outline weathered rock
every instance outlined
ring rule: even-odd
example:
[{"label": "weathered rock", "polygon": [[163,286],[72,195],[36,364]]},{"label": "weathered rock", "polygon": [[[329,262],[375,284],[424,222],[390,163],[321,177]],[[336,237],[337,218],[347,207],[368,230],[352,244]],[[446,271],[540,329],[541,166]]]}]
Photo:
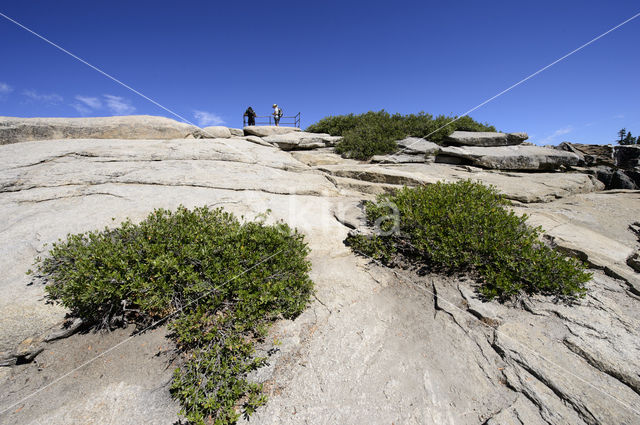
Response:
[{"label": "weathered rock", "polygon": [[628,228],[637,236],[640,242],[640,222],[637,222],[637,221],[630,224],[629,224]]},{"label": "weathered rock", "polygon": [[280,149],[288,151],[293,150],[308,150],[333,146],[339,142],[342,138],[338,136],[331,136],[328,134],[301,132],[292,132],[285,134],[277,134],[264,137],[265,141],[279,147]]},{"label": "weathered rock", "polygon": [[598,165],[610,166],[614,166],[613,157],[613,147],[610,145],[595,145],[571,143],[567,142],[563,142],[553,148],[571,152],[576,154],[584,162],[580,165],[593,166],[600,166]]},{"label": "weathered rock", "polygon": [[301,151],[292,151],[291,154],[294,158],[310,166],[344,164],[357,164],[360,162],[355,160],[344,158],[330,150],[324,151],[320,148],[315,150]]},{"label": "weathered rock", "polygon": [[612,174],[609,189],[621,189],[634,190],[639,188],[634,181],[630,178],[624,170],[615,170]]},{"label": "weathered rock", "polygon": [[395,164],[385,165],[363,164],[342,164],[319,166],[318,168],[334,176],[361,180],[374,183],[415,186],[434,183],[438,181],[452,182],[469,179],[480,181],[494,186],[508,198],[522,202],[548,202],[574,194],[592,192],[603,189],[604,185],[593,176],[579,173],[532,173],[500,172],[465,166],[454,167],[443,164]]},{"label": "weathered rock", "polygon": [[485,422],[486,425],[547,425],[550,424],[540,416],[539,409],[525,396],[519,396],[513,404],[502,410]]},{"label": "weathered rock", "polygon": [[473,165],[471,161],[465,158],[453,156],[446,154],[441,154],[436,156],[434,162],[439,164],[458,165],[462,166],[467,165]]},{"label": "weathered rock", "polygon": [[553,146],[552,148],[573,153],[577,156],[578,156],[578,164],[576,165],[583,166],[587,165],[585,157],[585,155],[579,150],[571,144],[567,142],[563,142],[556,146]]},{"label": "weathered rock", "polygon": [[[611,189],[611,183],[614,171],[613,167],[605,166],[599,166],[591,170],[598,179],[600,181],[605,185],[605,189]],[[585,172],[589,172],[589,170],[585,170]]]},{"label": "weathered rock", "polygon": [[640,167],[636,167],[635,169],[630,169],[624,170],[625,175],[631,180],[633,181],[636,186],[636,189],[640,187]]},{"label": "weathered rock", "polygon": [[640,251],[637,251],[627,259],[627,264],[637,272],[640,273]]},{"label": "weathered rock", "polygon": [[69,139],[169,139],[184,138],[188,135],[200,131],[198,127],[163,117],[155,116],[115,116],[113,117],[85,118],[26,118],[0,117],[0,144],[8,144],[27,141],[60,139],[64,138]]},{"label": "weathered rock", "polygon": [[621,145],[613,147],[613,154],[616,166],[625,169],[632,169],[640,167],[640,145]]},{"label": "weathered rock", "polygon": [[264,146],[274,147],[274,145],[265,141],[264,140],[264,139],[257,136],[245,136],[242,138],[252,143],[258,144]]},{"label": "weathered rock", "polygon": [[619,189],[634,190],[638,189],[640,186],[640,173],[633,170],[616,169],[608,166],[598,166],[594,168],[585,168],[583,172],[595,175],[600,181],[604,183],[606,190],[615,190]]},{"label": "weathered rock", "polygon": [[327,176],[328,180],[332,182],[340,190],[341,194],[350,193],[354,196],[358,196],[362,198],[367,198],[367,195],[371,195],[390,194],[395,192],[400,189],[400,186],[391,184],[370,182],[362,180],[335,176]]},{"label": "weathered rock", "polygon": [[[497,329],[493,345],[511,367],[505,369],[505,375],[510,386],[525,394],[539,406],[542,416],[551,423],[635,423],[640,413],[635,406],[639,398],[637,369],[640,365],[637,354],[640,347],[637,335],[638,318],[634,311],[635,302],[628,303],[629,299],[618,283],[596,271],[593,281],[588,284],[589,291],[586,297],[575,304],[569,305],[542,298],[532,300],[528,308],[534,314],[525,319],[521,313]],[[620,325],[613,324],[612,320],[619,321]]]},{"label": "weathered rock", "polygon": [[627,265],[623,264],[616,263],[604,267],[604,271],[606,275],[625,282],[628,287],[627,289],[632,293],[640,297],[640,275]]},{"label": "weathered rock", "polygon": [[375,155],[371,158],[370,162],[374,163],[389,164],[412,163],[424,163],[428,161],[427,158],[420,154],[408,154],[400,153],[402,154]]},{"label": "weathered rock", "polygon": [[300,128],[295,127],[273,126],[245,126],[243,130],[244,135],[249,135],[253,136],[264,137],[274,135],[286,134],[294,132],[301,132]]},{"label": "weathered rock", "polygon": [[434,143],[421,138],[411,137],[406,138],[396,142],[400,149],[401,154],[413,155],[432,156],[436,155],[440,150],[440,146]]},{"label": "weathered rock", "polygon": [[531,204],[515,207],[516,212],[528,214],[528,223],[535,226],[541,226],[546,232],[547,237],[560,249],[577,257],[588,263],[593,267],[605,270],[607,274],[626,281],[632,292],[640,294],[640,274],[636,273],[629,263],[629,259],[637,250],[637,236],[629,230],[629,224],[634,221],[640,208],[640,197],[634,192],[626,191],[606,192],[576,195],[559,200],[551,204]]},{"label": "weathered rock", "polygon": [[458,145],[469,146],[491,147],[496,146],[518,145],[525,141],[529,136],[525,133],[510,133],[488,132],[455,131],[446,138],[447,143]]},{"label": "weathered rock", "polygon": [[547,234],[555,244],[564,250],[571,253],[585,261],[588,261],[593,267],[603,268],[611,264],[624,264],[633,252],[633,248],[625,245],[598,232],[593,231],[567,221],[561,221],[557,215],[548,215],[531,213],[529,220],[532,225],[540,225],[547,230]]},{"label": "weathered rock", "polygon": [[461,158],[469,161],[473,164],[485,168],[507,170],[525,170],[532,171],[557,169],[561,167],[568,167],[577,165],[579,160],[578,156],[569,152],[535,146],[514,146],[480,147],[470,146],[468,147],[443,147],[438,157],[442,155]]},{"label": "weathered rock", "polygon": [[325,165],[317,168],[336,177],[344,177],[374,183],[383,183],[387,184],[415,186],[423,184],[434,183],[439,179],[434,176],[423,176],[397,168],[383,167],[372,165],[340,165]]},{"label": "weathered rock", "polygon": [[231,133],[230,129],[224,126],[210,126],[202,128],[202,133],[205,138],[228,138],[232,137],[232,133]]},{"label": "weathered rock", "polygon": [[234,136],[240,137],[244,136],[244,132],[242,129],[232,128],[228,128],[228,129],[233,137]]}]

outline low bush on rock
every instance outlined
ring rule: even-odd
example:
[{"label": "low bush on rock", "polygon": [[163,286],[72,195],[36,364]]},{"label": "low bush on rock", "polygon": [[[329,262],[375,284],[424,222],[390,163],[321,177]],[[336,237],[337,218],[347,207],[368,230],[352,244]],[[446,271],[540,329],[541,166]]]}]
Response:
[{"label": "low bush on rock", "polygon": [[176,345],[185,358],[185,364],[175,372],[170,392],[182,405],[181,414],[193,423],[233,424],[241,414],[249,415],[266,400],[260,385],[247,381],[247,374],[264,363],[265,359],[255,356],[254,344],[265,336],[270,324],[277,318],[293,318],[304,309],[313,291],[313,284],[308,275],[310,264],[306,258],[309,251],[302,235],[283,224],[267,225],[262,221],[242,223],[231,214],[219,209],[197,208],[192,210],[181,207],[175,212],[157,209],[138,225],[127,220],[117,228],[72,235],[54,245],[46,258],[36,260],[37,271],[48,283],[46,290],[50,298],[61,303],[75,315],[98,327],[109,327],[130,321],[144,326],[169,316],[173,319],[169,326]]},{"label": "low bush on rock", "polygon": [[373,236],[353,235],[346,241],[353,249],[388,264],[404,259],[414,263],[424,264],[440,270],[461,270],[475,272],[481,283],[480,292],[489,299],[497,298],[504,300],[522,293],[554,295],[563,298],[571,298],[585,294],[584,284],[592,278],[581,262],[572,258],[567,258],[540,242],[541,229],[526,225],[526,216],[519,216],[507,208],[508,202],[494,188],[470,181],[462,181],[455,183],[441,183],[415,188],[404,188],[393,195],[381,195],[376,202],[366,202],[366,214],[368,222],[379,227],[379,232]]},{"label": "low bush on rock", "polygon": [[307,132],[326,133],[336,136],[342,136],[343,140],[336,146],[336,151],[346,157],[358,159],[368,159],[374,155],[392,154],[398,150],[397,141],[409,136],[424,137],[436,143],[440,143],[455,130],[474,131],[496,131],[492,125],[478,123],[468,116],[462,117],[455,122],[449,123],[456,118],[441,115],[434,118],[432,115],[421,112],[417,114],[402,115],[397,113],[392,115],[383,110],[376,112],[372,111],[356,115],[352,114],[326,117],[308,127]]}]

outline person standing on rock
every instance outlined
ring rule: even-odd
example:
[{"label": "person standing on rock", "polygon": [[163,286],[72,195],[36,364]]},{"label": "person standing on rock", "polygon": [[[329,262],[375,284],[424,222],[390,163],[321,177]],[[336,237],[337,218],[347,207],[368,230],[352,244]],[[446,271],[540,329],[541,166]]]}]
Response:
[{"label": "person standing on rock", "polygon": [[283,113],[282,109],[279,108],[277,104],[273,104],[273,114],[276,127],[277,126],[279,126],[279,122],[283,114]]},{"label": "person standing on rock", "polygon": [[251,106],[249,106],[247,110],[245,112],[243,116],[246,117],[247,117],[248,126],[255,126],[255,122],[256,114],[254,110],[253,110]]}]

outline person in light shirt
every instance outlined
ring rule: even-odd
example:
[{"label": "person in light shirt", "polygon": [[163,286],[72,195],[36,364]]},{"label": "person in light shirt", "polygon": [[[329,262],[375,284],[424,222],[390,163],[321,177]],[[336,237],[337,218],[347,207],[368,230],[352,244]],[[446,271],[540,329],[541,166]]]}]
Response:
[{"label": "person in light shirt", "polygon": [[279,126],[279,121],[283,114],[282,110],[279,108],[277,104],[273,104],[273,114],[276,127],[277,126]]}]

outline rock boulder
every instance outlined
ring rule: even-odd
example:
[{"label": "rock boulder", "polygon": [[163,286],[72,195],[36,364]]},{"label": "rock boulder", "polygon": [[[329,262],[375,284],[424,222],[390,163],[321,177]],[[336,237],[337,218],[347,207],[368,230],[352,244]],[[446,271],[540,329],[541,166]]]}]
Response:
[{"label": "rock boulder", "polygon": [[76,118],[28,118],[0,117],[0,144],[8,144],[29,141],[59,139],[170,139],[184,138],[188,135],[201,131],[198,127],[164,117],[144,116],[127,116]]},{"label": "rock boulder", "polygon": [[498,146],[517,145],[525,141],[529,136],[525,133],[511,133],[489,132],[455,131],[445,139],[449,144],[467,146],[480,146],[485,147]]},{"label": "rock boulder", "polygon": [[273,135],[277,135],[286,134],[294,132],[300,132],[302,129],[295,127],[271,126],[247,126],[243,128],[244,135],[251,135],[260,137],[264,137]]},{"label": "rock boulder", "polygon": [[335,146],[342,138],[338,136],[330,136],[329,134],[301,132],[292,132],[285,134],[276,134],[264,137],[264,141],[277,146],[281,149],[286,151],[297,150],[305,150]]},{"label": "rock boulder", "polygon": [[422,163],[427,162],[426,158],[421,155],[413,155],[401,153],[400,154],[386,155],[376,155],[371,158],[372,163],[392,164],[409,163]]},{"label": "rock boulder", "polygon": [[422,138],[412,137],[408,137],[404,139],[396,142],[400,148],[402,154],[413,155],[419,154],[425,156],[431,156],[435,155],[440,151],[441,147],[434,143],[426,140]]},{"label": "rock boulder", "polygon": [[616,166],[621,168],[628,169],[632,169],[640,167],[640,145],[625,145],[623,146],[615,146],[613,149],[613,154]]},{"label": "rock boulder", "polygon": [[203,137],[208,138],[228,138],[232,137],[232,133],[231,133],[230,129],[224,126],[209,126],[202,129]]},{"label": "rock boulder", "polygon": [[260,145],[273,147],[273,145],[265,141],[261,138],[256,136],[246,136],[242,138],[242,139],[246,140],[252,143],[258,144]]},{"label": "rock boulder", "polygon": [[567,151],[577,154],[587,167],[588,166],[601,165],[614,166],[613,157],[613,149],[611,145],[595,145],[571,143],[567,142],[563,142],[553,148],[557,149]]},{"label": "rock boulder", "polygon": [[402,185],[413,186],[429,185],[438,181],[451,182],[466,180],[480,181],[485,184],[493,186],[507,198],[524,203],[545,203],[575,194],[588,193],[604,189],[604,185],[593,176],[580,173],[569,172],[565,173],[547,172],[532,173],[528,172],[499,172],[468,166],[452,166],[439,163],[413,163],[379,164],[359,164],[340,163],[332,165],[324,165],[317,168],[335,177],[340,177],[377,184],[397,185],[399,189]]},{"label": "rock boulder", "polygon": [[558,169],[562,166],[576,166],[580,158],[574,153],[536,146],[505,146],[487,147],[465,146],[463,147],[443,147],[435,161],[446,162],[447,157],[461,158],[477,166],[490,169],[511,170],[525,170],[529,171]]}]

